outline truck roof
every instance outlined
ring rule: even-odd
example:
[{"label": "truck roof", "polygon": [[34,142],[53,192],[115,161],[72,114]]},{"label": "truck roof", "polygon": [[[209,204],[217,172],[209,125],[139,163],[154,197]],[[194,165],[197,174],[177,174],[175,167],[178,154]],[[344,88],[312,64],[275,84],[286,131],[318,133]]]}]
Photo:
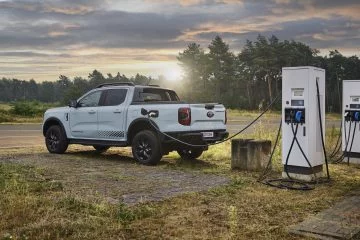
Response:
[{"label": "truck roof", "polygon": [[129,86],[146,87],[161,87],[158,85],[151,85],[153,84],[145,85],[136,85],[132,82],[116,82],[112,83],[104,83],[97,86],[95,87],[98,88],[113,86]]}]

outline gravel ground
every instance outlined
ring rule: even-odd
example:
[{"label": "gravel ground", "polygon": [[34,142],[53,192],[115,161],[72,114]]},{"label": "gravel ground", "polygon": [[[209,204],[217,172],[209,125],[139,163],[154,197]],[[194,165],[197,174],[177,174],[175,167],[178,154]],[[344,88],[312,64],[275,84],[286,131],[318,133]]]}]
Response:
[{"label": "gravel ground", "polygon": [[228,184],[231,180],[224,176],[211,174],[207,174],[191,169],[182,170],[176,169],[172,169],[166,166],[167,162],[166,158],[157,166],[144,166],[136,163],[127,150],[121,152],[117,151],[110,151],[105,154],[98,154],[91,150],[87,151],[74,149],[63,155],[50,154],[43,151],[38,153],[24,154],[14,154],[0,155],[0,163],[15,163],[29,165],[44,169],[42,173],[47,179],[61,182],[66,192],[85,199],[106,199],[108,202],[116,204],[122,202],[129,205],[133,205],[141,202],[154,201],[158,201],[185,193],[204,191],[217,186]]}]

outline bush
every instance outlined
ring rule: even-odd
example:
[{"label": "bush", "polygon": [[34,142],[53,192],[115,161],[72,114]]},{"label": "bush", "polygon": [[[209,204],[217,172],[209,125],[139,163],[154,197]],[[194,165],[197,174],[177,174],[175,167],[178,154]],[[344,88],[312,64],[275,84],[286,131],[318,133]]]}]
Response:
[{"label": "bush", "polygon": [[9,115],[8,111],[1,109],[0,110],[0,123],[5,122],[10,122],[14,120],[14,118],[13,117]]},{"label": "bush", "polygon": [[52,107],[55,105],[51,104],[47,104],[41,103],[37,101],[17,101],[12,104],[12,109],[11,107],[10,113],[20,116],[25,116],[29,117],[42,116],[47,109]]}]

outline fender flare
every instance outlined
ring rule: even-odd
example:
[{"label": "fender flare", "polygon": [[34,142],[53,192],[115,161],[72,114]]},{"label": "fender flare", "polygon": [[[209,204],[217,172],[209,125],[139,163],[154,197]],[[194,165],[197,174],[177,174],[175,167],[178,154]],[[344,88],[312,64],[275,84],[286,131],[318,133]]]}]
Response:
[{"label": "fender flare", "polygon": [[47,119],[44,123],[42,129],[44,138],[46,134],[46,131],[51,125],[55,125],[54,124],[50,124],[50,122],[56,122],[58,126],[59,124],[65,134],[66,138],[67,137],[66,135],[66,131],[64,126],[62,122],[58,118],[54,117],[51,117]]},{"label": "fender flare", "polygon": [[[127,141],[130,145],[131,144],[131,140],[130,142],[132,136],[129,135],[132,134],[134,126],[135,125],[141,123],[145,123],[150,129],[154,131],[159,138],[161,137],[161,135],[158,131],[159,127],[158,126],[155,122],[150,119],[146,118],[142,117],[140,118],[134,119],[130,124],[127,130]],[[157,129],[154,128],[149,122],[149,119],[151,122]]]}]

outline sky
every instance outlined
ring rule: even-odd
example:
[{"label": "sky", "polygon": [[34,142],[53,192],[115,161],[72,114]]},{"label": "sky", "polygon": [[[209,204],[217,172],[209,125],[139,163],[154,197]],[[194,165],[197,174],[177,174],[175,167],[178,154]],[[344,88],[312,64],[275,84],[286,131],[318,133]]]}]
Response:
[{"label": "sky", "polygon": [[300,41],[312,47],[320,50],[322,55],[327,55],[329,50],[337,49],[343,54],[348,56],[355,55],[360,56],[360,0],[203,0],[41,0],[0,0],[0,77],[15,78],[39,81],[56,81],[60,75],[87,77],[95,68],[104,74],[109,73],[114,75],[118,72],[130,76],[138,73],[149,76],[156,77],[163,75],[170,80],[178,79],[182,72],[175,57],[191,42],[199,43],[205,50],[216,35],[220,35],[229,46],[233,52],[240,52],[247,39],[254,41],[259,33],[268,37],[275,35],[281,40],[291,40]]}]

